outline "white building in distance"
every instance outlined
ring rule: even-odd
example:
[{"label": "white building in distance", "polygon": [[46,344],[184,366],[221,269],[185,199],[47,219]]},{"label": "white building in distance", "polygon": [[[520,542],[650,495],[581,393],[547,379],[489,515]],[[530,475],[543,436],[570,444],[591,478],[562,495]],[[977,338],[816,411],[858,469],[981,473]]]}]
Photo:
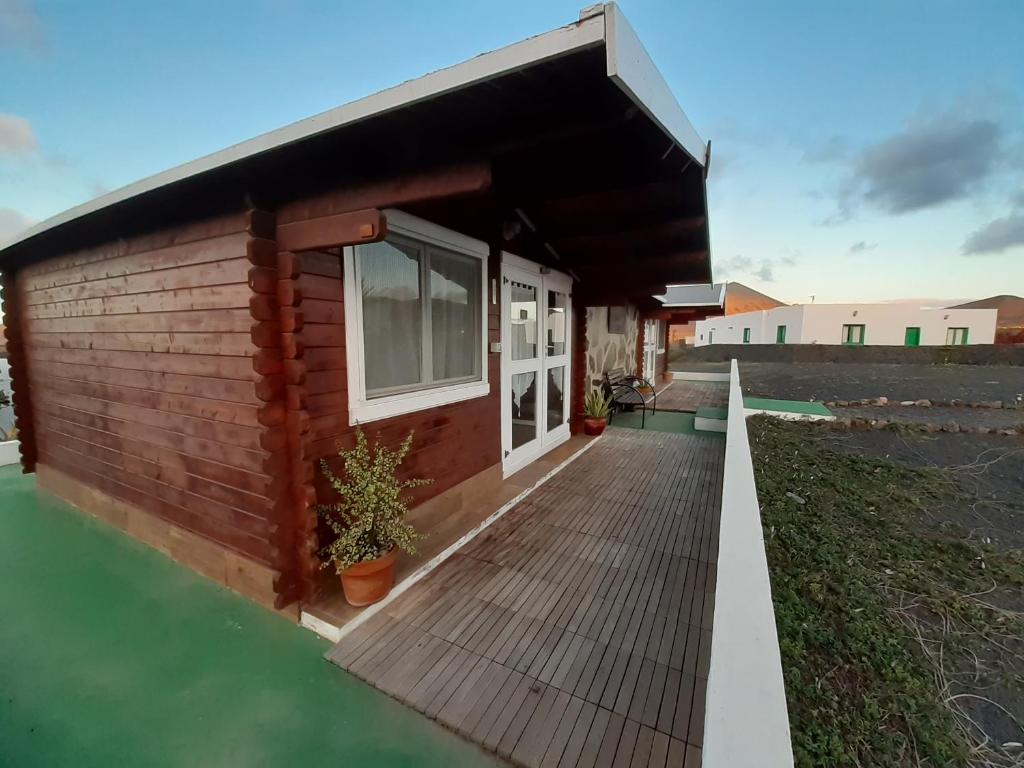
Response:
[{"label": "white building in distance", "polygon": [[895,304],[811,304],[778,307],[770,309],[712,318],[696,322],[694,346],[713,344],[805,344],[924,346],[994,344],[998,312],[993,309],[934,309]]}]

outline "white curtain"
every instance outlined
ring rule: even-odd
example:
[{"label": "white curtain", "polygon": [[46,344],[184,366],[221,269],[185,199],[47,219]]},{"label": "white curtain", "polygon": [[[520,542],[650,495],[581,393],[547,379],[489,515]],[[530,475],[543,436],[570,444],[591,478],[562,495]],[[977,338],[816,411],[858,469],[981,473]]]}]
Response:
[{"label": "white curtain", "polygon": [[420,286],[421,250],[405,243],[380,242],[361,246],[357,249],[362,291],[362,316],[366,387],[367,393],[419,383],[422,377],[422,300]]},{"label": "white curtain", "polygon": [[481,264],[479,260],[431,250],[430,255],[430,274],[433,380],[438,381],[474,376],[479,373],[481,348],[480,327]]}]

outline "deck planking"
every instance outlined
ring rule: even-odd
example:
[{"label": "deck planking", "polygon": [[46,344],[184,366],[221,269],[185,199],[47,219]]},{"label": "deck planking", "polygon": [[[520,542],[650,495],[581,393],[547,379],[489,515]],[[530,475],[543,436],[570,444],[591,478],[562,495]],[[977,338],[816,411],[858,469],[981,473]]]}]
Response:
[{"label": "deck planking", "polygon": [[713,611],[724,450],[723,442],[706,437],[611,428],[595,446],[544,484],[421,581],[340,641],[327,655],[330,661],[513,763],[524,766],[700,766]]},{"label": "deck planking", "polygon": [[675,380],[657,393],[657,410],[695,412],[700,408],[705,407],[725,408],[728,403],[728,395],[729,387],[728,382],[710,382],[683,380]]}]

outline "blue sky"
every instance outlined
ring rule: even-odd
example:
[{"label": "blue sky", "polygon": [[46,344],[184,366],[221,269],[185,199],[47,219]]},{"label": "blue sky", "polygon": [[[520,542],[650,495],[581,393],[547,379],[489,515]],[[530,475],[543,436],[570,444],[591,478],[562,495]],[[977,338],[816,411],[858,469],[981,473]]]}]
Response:
[{"label": "blue sky", "polygon": [[[1024,291],[1024,4],[1016,0],[698,2],[625,0],[620,4],[699,132],[713,142],[710,209],[716,279],[735,279],[787,301],[872,301],[914,299],[929,303]],[[0,241],[22,227],[110,189],[366,94],[575,19],[583,1],[519,0],[515,3],[451,2],[312,3],[293,0],[161,3],[0,0]]]}]

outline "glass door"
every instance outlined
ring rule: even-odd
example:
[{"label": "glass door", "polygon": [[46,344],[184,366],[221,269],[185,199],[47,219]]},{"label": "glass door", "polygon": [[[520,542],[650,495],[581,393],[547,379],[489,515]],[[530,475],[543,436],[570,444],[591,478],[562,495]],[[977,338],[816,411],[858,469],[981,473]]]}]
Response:
[{"label": "glass door", "polygon": [[658,324],[656,320],[646,320],[644,328],[643,355],[643,374],[645,379],[654,384],[656,364],[656,360],[658,340]]},{"label": "glass door", "polygon": [[563,275],[541,274],[539,265],[505,254],[502,270],[502,426],[503,464],[507,476],[569,437],[570,338],[571,334],[570,280]]}]

